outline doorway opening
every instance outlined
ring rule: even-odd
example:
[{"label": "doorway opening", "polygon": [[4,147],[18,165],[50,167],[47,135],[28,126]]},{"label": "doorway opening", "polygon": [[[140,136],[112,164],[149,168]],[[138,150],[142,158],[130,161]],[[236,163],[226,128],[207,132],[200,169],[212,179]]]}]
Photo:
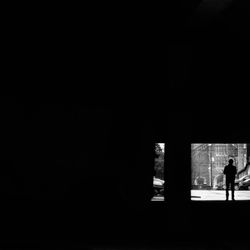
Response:
[{"label": "doorway opening", "polygon": [[155,152],[154,167],[153,186],[153,196],[152,201],[164,201],[164,189],[165,183],[164,172],[164,168],[165,148],[165,143],[155,143]]},{"label": "doorway opening", "polygon": [[[238,143],[233,143],[229,144],[223,143],[193,143],[191,146],[191,200],[200,201],[213,200],[211,201],[219,200],[224,201],[226,197],[225,195],[226,185],[226,178],[224,172],[225,166],[229,164],[229,160],[232,160],[234,166],[236,166],[236,172],[234,184],[234,194],[235,200],[250,200],[250,144]],[[231,186],[229,192],[231,196]]]}]

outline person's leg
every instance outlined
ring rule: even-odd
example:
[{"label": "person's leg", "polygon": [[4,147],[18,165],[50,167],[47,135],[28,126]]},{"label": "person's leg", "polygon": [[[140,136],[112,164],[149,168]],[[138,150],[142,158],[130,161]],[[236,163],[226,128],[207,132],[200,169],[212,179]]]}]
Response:
[{"label": "person's leg", "polygon": [[232,180],[231,183],[231,188],[232,196],[232,200],[234,200],[234,196],[235,186],[234,180]]},{"label": "person's leg", "polygon": [[226,178],[226,200],[228,200],[229,194],[229,182]]}]

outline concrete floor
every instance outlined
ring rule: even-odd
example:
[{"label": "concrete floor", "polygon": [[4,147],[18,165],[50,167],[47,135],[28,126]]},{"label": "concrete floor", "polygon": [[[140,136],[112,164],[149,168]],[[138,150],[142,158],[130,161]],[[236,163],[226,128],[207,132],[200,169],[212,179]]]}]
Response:
[{"label": "concrete floor", "polygon": [[[225,190],[191,190],[191,200],[195,200],[199,201],[201,200],[214,201],[212,200],[219,201],[224,201],[225,199]],[[238,190],[240,191],[235,191],[235,200],[249,200],[250,202],[250,190]],[[164,197],[160,196],[156,196],[152,198],[152,201],[164,201]],[[231,200],[231,190],[229,193],[229,200]]]},{"label": "concrete floor", "polygon": [[[221,201],[225,200],[225,190],[191,190],[191,200],[221,200]],[[246,190],[238,190],[240,191],[235,191],[235,200],[250,200],[250,190],[244,191]],[[231,198],[231,190],[229,193],[229,201]]]}]

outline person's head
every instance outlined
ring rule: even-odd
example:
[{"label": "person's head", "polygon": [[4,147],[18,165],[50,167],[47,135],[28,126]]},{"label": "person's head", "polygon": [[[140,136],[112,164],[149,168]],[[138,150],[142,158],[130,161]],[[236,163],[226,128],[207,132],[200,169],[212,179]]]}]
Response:
[{"label": "person's head", "polygon": [[229,165],[230,163],[232,166],[233,162],[233,159],[230,159],[229,161]]}]

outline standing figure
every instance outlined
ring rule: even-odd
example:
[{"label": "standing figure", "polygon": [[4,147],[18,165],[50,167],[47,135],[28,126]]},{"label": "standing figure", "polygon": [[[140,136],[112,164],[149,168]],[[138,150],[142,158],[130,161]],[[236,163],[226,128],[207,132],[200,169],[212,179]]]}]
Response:
[{"label": "standing figure", "polygon": [[229,186],[231,185],[232,200],[234,201],[235,200],[234,197],[235,178],[235,176],[237,172],[236,166],[233,165],[233,160],[231,159],[230,158],[229,163],[227,166],[226,165],[223,172],[226,177],[226,201],[228,201],[229,193]]}]

